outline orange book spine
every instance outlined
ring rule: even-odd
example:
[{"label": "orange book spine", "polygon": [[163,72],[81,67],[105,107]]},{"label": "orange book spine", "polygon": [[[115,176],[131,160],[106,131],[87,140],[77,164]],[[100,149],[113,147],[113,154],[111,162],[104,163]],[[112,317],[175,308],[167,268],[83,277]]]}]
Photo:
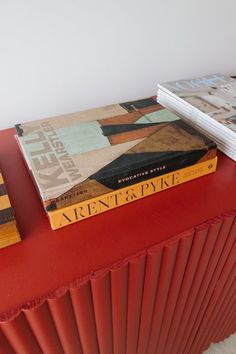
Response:
[{"label": "orange book spine", "polygon": [[217,156],[215,158],[184,168],[132,185],[115,191],[109,192],[105,194],[86,201],[77,203],[67,207],[57,210],[48,213],[52,229],[57,229],[71,224],[115,208],[131,202],[178,185],[189,181],[216,171],[217,161]]}]

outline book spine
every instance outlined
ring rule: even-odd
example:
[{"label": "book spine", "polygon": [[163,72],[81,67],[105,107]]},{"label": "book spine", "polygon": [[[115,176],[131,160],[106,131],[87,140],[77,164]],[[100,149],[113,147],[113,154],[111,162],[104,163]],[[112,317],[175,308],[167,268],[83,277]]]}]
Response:
[{"label": "book spine", "polygon": [[52,229],[57,229],[69,225],[73,223],[104,212],[153,194],[170,188],[202,176],[206,175],[215,171],[217,163],[217,157],[214,158],[191,166],[190,166],[156,177],[150,179],[115,191],[110,192],[86,201],[77,203],[68,207],[50,212],[48,214]]},{"label": "book spine", "polygon": [[3,177],[1,171],[0,173],[0,225],[8,223],[14,220],[14,214],[13,209],[10,202],[7,192]]},{"label": "book spine", "polygon": [[[97,197],[109,192],[116,191],[121,189],[150,179],[156,177],[199,163],[197,162],[216,157],[216,145],[212,141],[212,147],[208,150],[194,150],[186,155],[187,156],[181,155],[173,156],[165,161],[153,162],[155,161],[147,161],[141,165],[138,163],[133,166],[132,170],[128,171],[124,169],[117,174],[112,175],[110,172],[103,175],[103,177],[95,174],[85,181],[81,183],[54,199],[48,200],[43,202],[46,212],[51,212],[59,209],[63,209],[74,204]],[[193,128],[188,125],[188,129],[190,132]],[[181,121],[177,125],[181,127]]]}]

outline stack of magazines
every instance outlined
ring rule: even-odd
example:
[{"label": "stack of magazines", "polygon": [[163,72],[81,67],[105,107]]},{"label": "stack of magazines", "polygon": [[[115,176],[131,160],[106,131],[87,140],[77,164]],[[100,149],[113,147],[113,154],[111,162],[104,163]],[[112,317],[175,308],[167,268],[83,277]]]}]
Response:
[{"label": "stack of magazines", "polygon": [[161,104],[178,113],[192,125],[217,143],[219,149],[235,161],[236,161],[236,80],[228,76],[221,74],[214,74],[208,76],[192,79],[168,82],[158,85],[158,100]]}]

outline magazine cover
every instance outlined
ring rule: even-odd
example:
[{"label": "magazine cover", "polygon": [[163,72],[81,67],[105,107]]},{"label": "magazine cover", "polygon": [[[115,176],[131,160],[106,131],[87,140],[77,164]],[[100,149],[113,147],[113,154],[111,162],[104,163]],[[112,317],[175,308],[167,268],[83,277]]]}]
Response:
[{"label": "magazine cover", "polygon": [[215,74],[207,76],[194,79],[174,81],[165,83],[158,86],[162,91],[166,89],[184,100],[201,111],[214,119],[235,133],[236,133],[236,80],[228,76],[221,74]]},{"label": "magazine cover", "polygon": [[17,125],[18,141],[21,149],[47,211],[67,206],[77,202],[89,199],[154,177],[163,174],[215,157],[216,153],[216,145],[209,139],[188,125],[175,114],[163,108],[153,97],[141,100],[100,108],[71,115],[36,121]]}]

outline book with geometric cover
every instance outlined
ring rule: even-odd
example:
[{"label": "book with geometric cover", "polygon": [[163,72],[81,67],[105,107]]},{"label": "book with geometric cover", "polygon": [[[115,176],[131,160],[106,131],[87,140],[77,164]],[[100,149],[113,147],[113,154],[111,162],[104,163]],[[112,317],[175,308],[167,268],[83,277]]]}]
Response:
[{"label": "book with geometric cover", "polygon": [[17,140],[47,212],[51,212],[93,199],[162,175],[216,158],[216,144],[184,122],[180,117],[164,108],[153,98],[146,98],[140,100],[112,105],[68,115],[26,123],[16,125],[18,135]]},{"label": "book with geometric cover", "polygon": [[7,192],[3,177],[1,171],[0,172],[0,248],[3,248],[21,241],[21,240],[16,224],[14,213],[14,211],[11,205]]}]

